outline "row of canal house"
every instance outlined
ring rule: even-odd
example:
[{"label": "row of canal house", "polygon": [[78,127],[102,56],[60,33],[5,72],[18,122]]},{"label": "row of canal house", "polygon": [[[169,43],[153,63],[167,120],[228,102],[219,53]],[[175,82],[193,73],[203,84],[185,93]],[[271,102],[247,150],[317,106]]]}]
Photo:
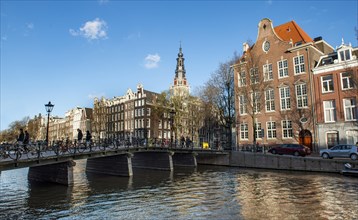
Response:
[{"label": "row of canal house", "polygon": [[[142,139],[164,141],[168,144],[172,140],[178,140],[182,137],[187,137],[197,145],[207,141],[212,146],[217,146],[225,140],[217,120],[211,119],[205,120],[198,116],[198,112],[202,111],[200,102],[197,98],[190,96],[190,90],[184,63],[184,55],[180,45],[173,83],[169,90],[168,105],[162,109],[158,109],[158,100],[161,94],[144,89],[143,84],[138,84],[136,90],[128,89],[124,95],[111,98],[107,98],[103,97],[94,99],[93,108],[85,108],[77,107],[68,111],[64,118],[51,116],[49,126],[49,141],[68,139],[73,140],[77,138],[77,129],[81,129],[84,132],[89,130],[95,140],[107,138],[125,140]],[[43,118],[40,129],[40,136],[36,139],[45,139],[47,123],[47,118]]]},{"label": "row of canal house", "polygon": [[311,38],[294,20],[275,27],[270,19],[262,19],[258,25],[258,35],[256,41],[253,45],[243,44],[243,54],[234,65],[236,116],[237,139],[240,145],[256,143],[268,145],[280,143],[301,143],[310,147],[315,150],[330,147],[339,143],[355,144],[358,140],[357,109],[358,90],[357,89],[358,49],[344,43],[335,49],[321,37]]}]

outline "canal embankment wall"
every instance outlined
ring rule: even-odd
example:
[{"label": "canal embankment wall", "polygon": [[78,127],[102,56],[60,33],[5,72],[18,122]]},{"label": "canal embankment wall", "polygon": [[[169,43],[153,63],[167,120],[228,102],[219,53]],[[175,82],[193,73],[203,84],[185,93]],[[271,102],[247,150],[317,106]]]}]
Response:
[{"label": "canal embankment wall", "polygon": [[232,166],[237,167],[252,168],[269,169],[284,170],[301,171],[324,172],[338,173],[344,168],[344,164],[348,162],[352,165],[352,167],[358,168],[358,161],[353,161],[349,159],[345,160],[341,159],[336,160],[334,159],[324,159],[317,157],[299,157],[287,155],[275,155],[263,153],[242,152],[238,151],[233,151],[226,155],[222,155],[218,157],[211,156],[213,157],[202,156],[198,155],[197,160],[197,164],[217,165]]}]

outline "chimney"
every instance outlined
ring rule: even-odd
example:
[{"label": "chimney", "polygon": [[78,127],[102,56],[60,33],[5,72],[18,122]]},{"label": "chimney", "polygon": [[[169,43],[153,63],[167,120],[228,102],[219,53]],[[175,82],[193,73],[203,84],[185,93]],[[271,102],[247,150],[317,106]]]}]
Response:
[{"label": "chimney", "polygon": [[249,48],[249,46],[247,42],[243,43],[243,52],[247,52],[247,51]]}]

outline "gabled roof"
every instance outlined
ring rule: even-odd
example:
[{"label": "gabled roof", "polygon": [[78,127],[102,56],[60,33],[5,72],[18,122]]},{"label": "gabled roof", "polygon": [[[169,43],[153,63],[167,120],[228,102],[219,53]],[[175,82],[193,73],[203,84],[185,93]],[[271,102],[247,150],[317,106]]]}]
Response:
[{"label": "gabled roof", "polygon": [[285,41],[289,41],[292,39],[293,44],[296,44],[297,42],[306,43],[311,42],[313,41],[311,37],[305,32],[301,28],[295,21],[291,21],[286,23],[275,27],[274,30],[279,37],[283,40]]}]

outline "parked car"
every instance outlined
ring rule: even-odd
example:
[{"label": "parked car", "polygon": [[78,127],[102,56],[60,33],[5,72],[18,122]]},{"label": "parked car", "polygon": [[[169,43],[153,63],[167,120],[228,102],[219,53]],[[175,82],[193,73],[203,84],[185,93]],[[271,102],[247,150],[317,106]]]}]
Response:
[{"label": "parked car", "polygon": [[350,144],[341,144],[331,147],[330,149],[326,149],[320,150],[320,156],[325,159],[340,158],[349,158],[353,160],[357,160],[358,158],[358,147],[354,145]]},{"label": "parked car", "polygon": [[281,154],[279,155],[285,154],[299,156],[304,156],[312,154],[310,148],[300,144],[279,144],[274,146],[267,152],[269,152],[273,154]]}]

